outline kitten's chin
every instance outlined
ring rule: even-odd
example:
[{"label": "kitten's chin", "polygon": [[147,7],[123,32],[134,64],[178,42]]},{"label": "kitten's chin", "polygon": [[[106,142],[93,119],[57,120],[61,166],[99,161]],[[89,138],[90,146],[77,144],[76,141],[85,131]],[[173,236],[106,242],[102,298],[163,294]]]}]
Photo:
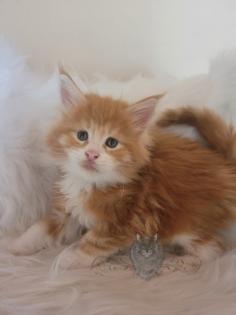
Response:
[{"label": "kitten's chin", "polygon": [[123,175],[113,170],[109,172],[102,171],[97,168],[94,170],[89,168],[88,170],[87,168],[81,166],[79,170],[78,171],[78,176],[81,180],[83,182],[88,184],[89,185],[95,185],[102,188],[112,185],[122,184],[126,184],[129,180],[126,176],[121,176]]},{"label": "kitten's chin", "polygon": [[90,172],[98,172],[97,165],[94,163],[92,163],[85,161],[82,163],[81,162],[81,167],[87,171]]},{"label": "kitten's chin", "polygon": [[72,178],[77,181],[79,186],[88,186],[95,185],[103,188],[111,185],[126,184],[130,181],[130,177],[123,173],[119,170],[113,169],[102,169],[96,164],[94,169],[93,165],[83,165],[83,163],[66,163],[61,165],[61,169],[66,176]]}]

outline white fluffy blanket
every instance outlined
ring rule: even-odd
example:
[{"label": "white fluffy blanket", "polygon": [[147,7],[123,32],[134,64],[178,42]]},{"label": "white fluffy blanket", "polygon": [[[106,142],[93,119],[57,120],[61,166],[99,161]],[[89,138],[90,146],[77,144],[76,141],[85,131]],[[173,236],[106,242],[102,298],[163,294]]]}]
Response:
[{"label": "white fluffy blanket", "polygon": [[[95,268],[61,272],[56,270],[54,261],[61,249],[46,250],[36,255],[28,257],[15,257],[0,248],[0,315],[58,315],[62,314],[73,315],[120,315],[127,314],[142,315],[146,314],[177,315],[195,315],[199,314],[218,315],[236,315],[236,252],[228,253],[216,261],[204,266],[190,256],[184,265],[181,257],[167,257],[159,276],[147,282],[136,277],[127,256],[119,256]],[[0,234],[19,233],[48,210],[52,183],[56,175],[54,164],[44,145],[44,137],[48,127],[57,114],[60,104],[58,94],[56,73],[49,78],[32,72],[27,66],[24,58],[20,57],[5,43],[0,43]],[[208,74],[178,82],[171,78],[165,77],[150,79],[137,76],[128,82],[113,81],[103,78],[87,81],[82,88],[131,100],[169,90],[156,111],[157,116],[163,108],[189,104],[197,106],[207,105],[214,108],[227,119],[236,122],[234,105],[236,96],[236,54],[231,54],[219,57],[212,63]],[[194,137],[193,131],[184,129],[180,131]],[[74,78],[81,83],[77,73]]]}]

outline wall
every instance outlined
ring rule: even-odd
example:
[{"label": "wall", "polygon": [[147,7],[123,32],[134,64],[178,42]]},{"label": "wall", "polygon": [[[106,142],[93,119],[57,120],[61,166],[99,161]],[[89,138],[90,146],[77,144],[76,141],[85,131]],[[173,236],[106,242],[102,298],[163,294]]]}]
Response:
[{"label": "wall", "polygon": [[230,0],[39,0],[0,0],[0,32],[10,39],[24,53],[32,56],[32,62],[51,65],[59,60],[78,66],[81,71],[89,73],[93,72],[103,73],[114,76],[125,77],[140,72],[154,75],[164,69],[169,72],[180,77],[206,71],[208,66],[208,60],[222,50],[235,48],[236,44],[236,0]]}]

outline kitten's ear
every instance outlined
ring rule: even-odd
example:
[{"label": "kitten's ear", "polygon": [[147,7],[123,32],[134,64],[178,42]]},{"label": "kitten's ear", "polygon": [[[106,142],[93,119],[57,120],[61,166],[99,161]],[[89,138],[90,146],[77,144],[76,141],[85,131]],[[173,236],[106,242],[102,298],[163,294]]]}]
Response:
[{"label": "kitten's ear", "polygon": [[66,71],[61,64],[58,66],[59,74],[59,84],[60,92],[62,103],[67,110],[71,109],[71,108],[80,104],[86,101],[86,97],[85,96],[71,77]]},{"label": "kitten's ear", "polygon": [[138,128],[140,132],[144,131],[151,119],[154,113],[156,105],[158,101],[163,95],[163,94],[159,95],[156,95],[148,97],[137,102],[129,106],[128,109],[130,112],[132,116],[134,125]]}]

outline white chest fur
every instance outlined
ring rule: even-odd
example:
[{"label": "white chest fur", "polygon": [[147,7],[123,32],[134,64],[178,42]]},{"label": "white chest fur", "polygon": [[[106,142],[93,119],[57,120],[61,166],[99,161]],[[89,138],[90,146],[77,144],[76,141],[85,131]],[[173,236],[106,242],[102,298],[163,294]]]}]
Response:
[{"label": "white chest fur", "polygon": [[65,195],[66,199],[66,212],[71,214],[74,218],[78,220],[80,224],[88,228],[89,228],[93,225],[95,220],[91,213],[88,212],[85,207],[85,203],[90,194],[92,189],[92,185],[86,185],[80,182],[77,177],[73,176],[70,173],[70,176],[66,175],[63,178],[60,183],[61,192]]}]

